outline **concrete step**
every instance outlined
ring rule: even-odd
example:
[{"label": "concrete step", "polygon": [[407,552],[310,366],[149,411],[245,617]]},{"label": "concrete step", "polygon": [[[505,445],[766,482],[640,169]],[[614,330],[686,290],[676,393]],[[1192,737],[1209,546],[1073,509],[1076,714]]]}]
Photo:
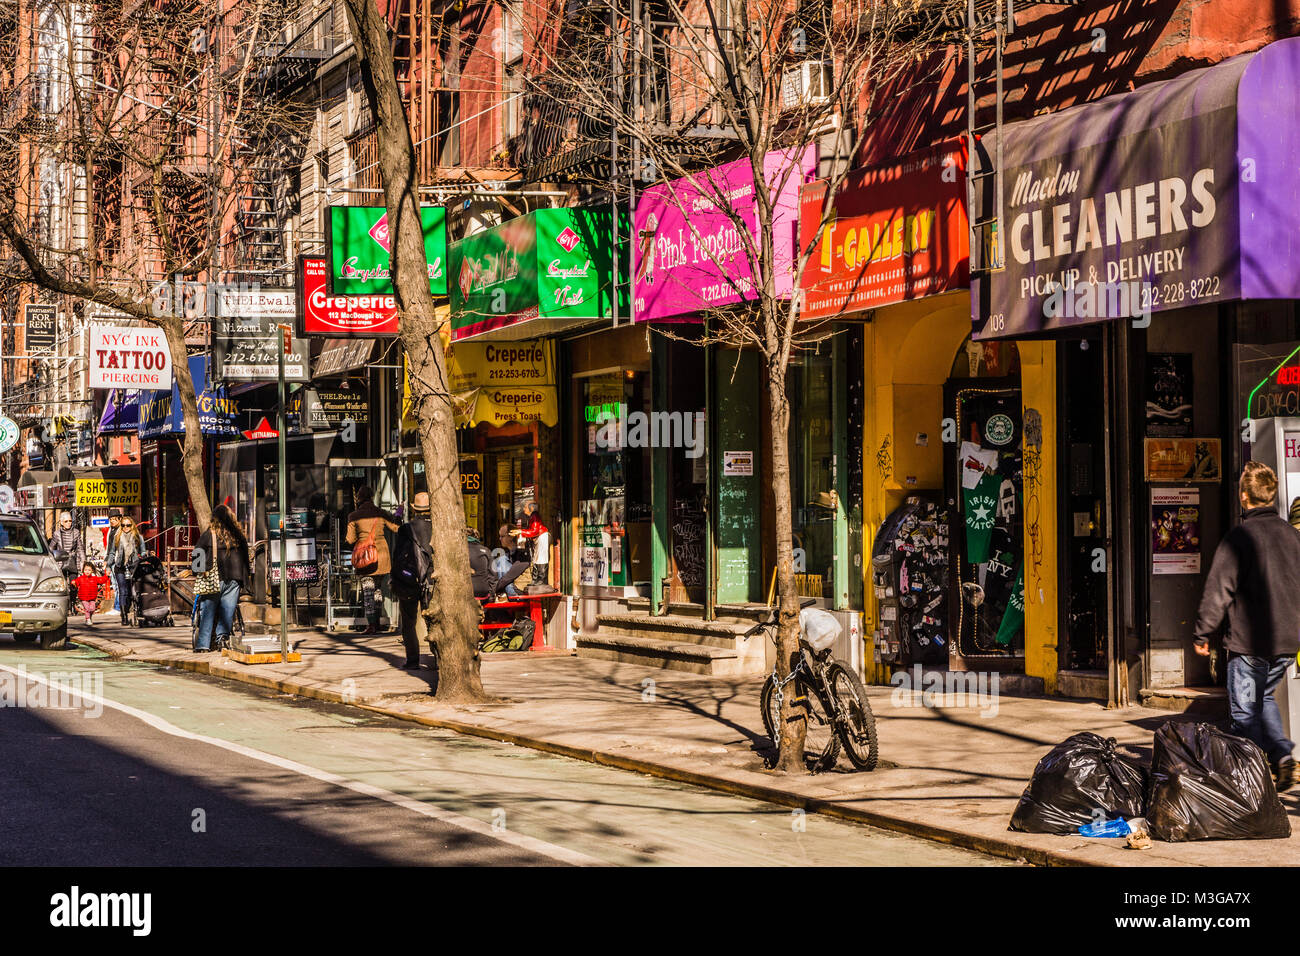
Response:
[{"label": "concrete step", "polygon": [[740,652],[733,649],[714,647],[697,643],[668,641],[603,632],[580,634],[576,640],[579,657],[607,660],[713,676],[741,676],[746,673]]},{"label": "concrete step", "polygon": [[1198,716],[1210,721],[1222,719],[1228,717],[1228,709],[1226,689],[1221,687],[1191,688],[1187,687],[1147,688],[1140,689],[1141,700],[1145,706]]},{"label": "concrete step", "polygon": [[1107,672],[1103,670],[1060,670],[1058,674],[1057,691],[1059,695],[1072,698],[1106,700],[1108,696],[1108,681]]},{"label": "concrete step", "polygon": [[[746,640],[743,635],[753,625],[746,621],[725,620],[705,621],[700,619],[675,615],[653,616],[633,613],[609,613],[597,615],[597,623],[602,633],[620,633],[628,636],[647,637],[663,640],[694,643],[737,650]],[[753,635],[748,640],[761,639],[761,635]]]}]

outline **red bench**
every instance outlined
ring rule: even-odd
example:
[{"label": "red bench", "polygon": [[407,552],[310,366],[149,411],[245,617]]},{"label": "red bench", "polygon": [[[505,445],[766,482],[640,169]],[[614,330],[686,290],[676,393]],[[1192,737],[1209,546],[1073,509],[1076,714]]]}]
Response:
[{"label": "red bench", "polygon": [[487,619],[488,612],[505,611],[513,612],[526,607],[535,626],[535,634],[531,649],[536,651],[553,650],[546,645],[544,626],[545,622],[543,602],[561,599],[564,595],[558,591],[540,594],[523,594],[515,596],[501,596],[496,602],[488,603],[485,597],[477,598],[485,611],[485,618],[478,626],[479,630],[484,633],[509,627],[513,622],[513,618],[507,621]]}]

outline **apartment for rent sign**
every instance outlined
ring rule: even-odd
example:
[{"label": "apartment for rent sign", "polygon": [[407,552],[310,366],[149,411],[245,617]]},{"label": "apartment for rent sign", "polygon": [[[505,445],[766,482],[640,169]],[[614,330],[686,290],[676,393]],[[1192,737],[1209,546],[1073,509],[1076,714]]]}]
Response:
[{"label": "apartment for rent sign", "polygon": [[134,328],[93,325],[90,331],[90,388],[95,389],[171,389],[173,380],[171,357],[163,330],[154,328]]}]

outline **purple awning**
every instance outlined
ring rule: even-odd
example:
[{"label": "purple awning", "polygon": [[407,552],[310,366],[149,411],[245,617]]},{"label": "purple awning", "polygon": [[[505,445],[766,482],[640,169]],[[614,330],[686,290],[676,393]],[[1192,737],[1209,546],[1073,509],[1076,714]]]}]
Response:
[{"label": "purple awning", "polygon": [[[999,239],[1004,267],[973,279],[972,314],[976,339],[1027,335],[1105,321],[1130,320],[1142,328],[1155,312],[1222,301],[1300,297],[1300,120],[1300,38],[1289,38],[1212,66],[1080,106],[1004,127],[1002,139],[1004,199]],[[972,159],[978,171],[988,171],[995,137],[990,134]],[[988,191],[978,190],[971,222],[990,214],[991,177]]]},{"label": "purple awning", "polygon": [[126,433],[137,433],[139,419],[138,390],[122,390],[114,389],[110,393],[96,430],[96,435]]}]

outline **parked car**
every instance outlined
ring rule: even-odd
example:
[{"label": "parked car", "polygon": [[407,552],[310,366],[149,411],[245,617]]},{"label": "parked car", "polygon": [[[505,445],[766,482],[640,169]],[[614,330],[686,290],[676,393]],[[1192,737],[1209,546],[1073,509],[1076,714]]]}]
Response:
[{"label": "parked car", "polygon": [[53,649],[65,646],[67,639],[67,623],[70,601],[67,580],[51,554],[48,544],[39,526],[28,515],[0,514],[0,633],[11,632],[17,642],[39,642],[43,649]]}]

